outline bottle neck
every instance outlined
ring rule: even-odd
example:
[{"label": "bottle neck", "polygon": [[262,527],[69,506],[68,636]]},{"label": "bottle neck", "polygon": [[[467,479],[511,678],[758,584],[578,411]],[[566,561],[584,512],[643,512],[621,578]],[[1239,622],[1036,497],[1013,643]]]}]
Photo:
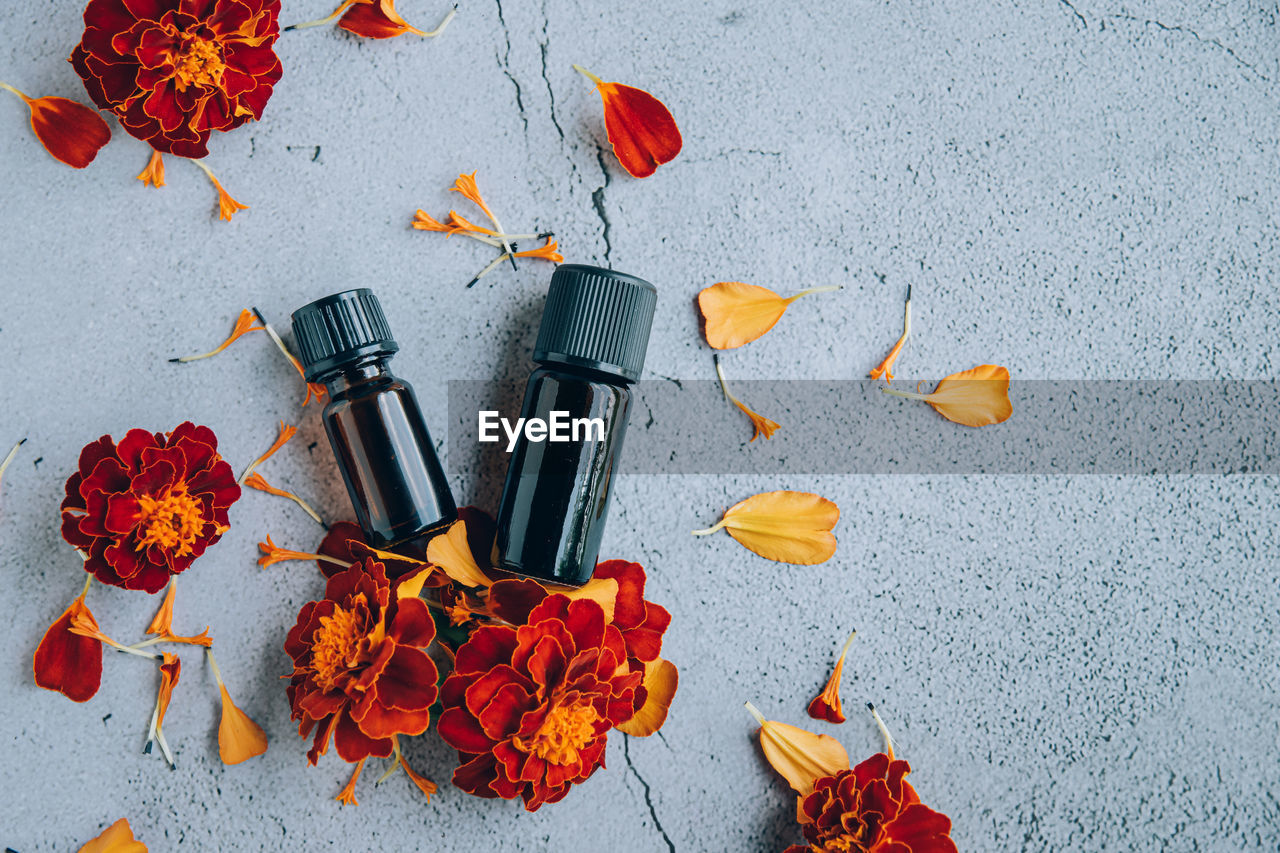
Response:
[{"label": "bottle neck", "polygon": [[389,356],[377,355],[344,366],[332,372],[318,377],[318,381],[324,384],[331,396],[342,393],[358,386],[392,377],[388,364]]},{"label": "bottle neck", "polygon": [[578,376],[586,380],[618,386],[625,386],[633,384],[633,380],[613,372],[601,370],[581,365],[568,363],[557,359],[534,359],[537,369],[557,373]]}]

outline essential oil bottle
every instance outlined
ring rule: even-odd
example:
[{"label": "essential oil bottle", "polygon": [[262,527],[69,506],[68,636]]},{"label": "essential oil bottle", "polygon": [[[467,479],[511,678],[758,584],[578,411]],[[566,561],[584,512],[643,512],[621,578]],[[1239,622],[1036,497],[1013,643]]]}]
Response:
[{"label": "essential oil bottle", "polygon": [[292,324],[307,382],[323,383],[330,397],[323,413],[323,422],[360,525],[372,546],[382,549],[396,548],[444,527],[457,518],[456,506],[412,387],[392,374],[387,363],[399,348],[390,331],[378,300],[367,287],[340,292],[306,305],[293,313]]},{"label": "essential oil bottle", "polygon": [[567,441],[531,440],[528,428],[513,447],[497,518],[492,564],[507,571],[565,585],[581,585],[590,579],[596,564],[611,493],[611,481],[618,464],[631,407],[631,386],[641,375],[657,298],[655,287],[639,278],[590,265],[561,265],[553,275],[532,360],[538,365],[528,381],[521,414],[528,424],[534,420],[584,423],[585,429],[573,431]]}]

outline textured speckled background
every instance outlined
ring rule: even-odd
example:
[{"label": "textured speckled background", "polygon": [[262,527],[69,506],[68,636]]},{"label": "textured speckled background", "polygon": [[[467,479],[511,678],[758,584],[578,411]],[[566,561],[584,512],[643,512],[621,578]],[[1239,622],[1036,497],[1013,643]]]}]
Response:
[{"label": "textured speckled background", "polygon": [[[216,693],[204,662],[191,652],[165,728],[179,755],[176,773],[140,752],[157,679],[142,661],[108,656],[102,692],[83,707],[32,685],[29,659],[41,632],[80,587],[80,568],[56,531],[61,486],[84,442],[137,425],[166,430],[187,417],[214,426],[237,468],[269,442],[279,419],[299,419],[296,377],[263,337],[247,338],[219,359],[181,368],[165,361],[219,340],[240,307],[255,303],[280,325],[301,302],[346,286],[375,286],[404,348],[396,367],[417,386],[443,441],[445,381],[523,375],[549,268],[532,262],[461,288],[489,256],[483,247],[408,230],[414,208],[444,213],[453,175],[474,169],[508,227],[555,228],[569,260],[606,263],[655,281],[662,294],[649,357],[649,377],[710,378],[711,360],[690,301],[706,283],[735,278],[787,289],[839,282],[842,293],[799,301],[773,333],[725,359],[735,378],[859,378],[896,335],[904,286],[915,285],[917,336],[901,364],[903,374],[932,376],[993,360],[1023,378],[1277,378],[1280,9],[1264,2],[924,2],[465,3],[442,39],[370,43],[327,29],[285,35],[277,46],[287,69],[262,122],[215,140],[209,163],[250,210],[221,224],[202,174],[176,161],[161,192],[135,182],[148,151],[122,132],[84,173],[51,161],[28,135],[20,101],[0,99],[2,445],[29,435],[0,498],[0,578],[3,582],[0,842],[23,852],[71,849],[123,814],[151,849],[774,851],[795,839],[792,797],[759,757],[742,701],[796,723],[850,626],[861,632],[846,672],[846,706],[874,700],[899,740],[924,799],[952,816],[961,850],[1275,850],[1280,842],[1279,573],[1277,480],[1257,477],[631,476],[618,483],[605,551],[649,566],[651,595],[675,613],[664,654],[682,666],[681,689],[662,737],[611,741],[607,767],[560,805],[533,814],[445,789],[429,806],[401,776],[374,790],[368,773],[356,810],[332,802],[347,769],[332,755],[312,769],[287,718],[283,634],[321,582],[308,565],[254,566],[259,538],[310,548],[319,530],[289,504],[254,492],[234,508],[232,532],[181,580],[179,626],[211,625],[233,693],[273,738],[265,757],[226,769],[215,754]],[[738,499],[768,487],[819,490],[843,509],[836,558],[807,569],[766,563],[727,538],[688,537]],[[629,179],[602,146],[599,101],[570,63],[649,89],[671,105],[686,139],[681,157],[644,182]],[[0,78],[36,94],[82,94],[66,57],[79,31],[77,3],[43,0],[0,7]],[[339,517],[346,503],[312,408],[299,437],[263,471]],[[89,601],[107,631],[130,638],[149,620],[157,600],[100,587]],[[410,746],[419,769],[445,783],[452,754],[432,735]],[[879,747],[872,723],[857,711],[834,733],[858,757]],[[491,495],[493,484],[465,469],[454,480],[460,499]],[[327,13],[328,0],[289,0],[286,23]],[[446,6],[402,0],[407,18],[431,26]],[[744,440],[744,423],[726,410],[724,441]]]}]

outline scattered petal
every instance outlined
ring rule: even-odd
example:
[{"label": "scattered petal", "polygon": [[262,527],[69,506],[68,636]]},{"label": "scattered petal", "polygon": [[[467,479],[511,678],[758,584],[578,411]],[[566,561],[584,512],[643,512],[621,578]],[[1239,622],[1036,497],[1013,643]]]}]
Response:
[{"label": "scattered petal", "polygon": [[888,384],[893,380],[892,368],[895,362],[909,338],[911,333],[911,288],[909,285],[905,302],[903,332],[882,362],[875,368],[870,371],[869,375],[872,380],[878,380],[883,376]]},{"label": "scattered petal", "polygon": [[159,743],[165,758],[172,769],[176,764],[164,738],[162,730],[162,724],[172,697],[172,693],[179,680],[181,668],[181,660],[175,655],[165,652],[160,666],[161,680],[147,742],[144,751],[150,753],[153,741]]},{"label": "scattered petal", "polygon": [[216,348],[206,353],[178,358],[170,359],[173,363],[185,363],[211,357],[221,353],[242,336],[253,331],[263,330],[263,326],[253,326],[254,317],[253,313],[247,309],[242,309],[233,328],[231,335]]},{"label": "scattered petal", "polygon": [[[173,607],[176,595],[176,578],[172,578],[170,582],[163,602],[145,632],[148,635],[158,635],[146,644],[162,642],[197,645],[208,647],[212,645],[212,639],[209,635],[209,630],[207,626],[201,634],[193,636],[182,636],[174,635],[172,631]],[[138,644],[137,648],[145,644]]]},{"label": "scattered petal", "polygon": [[845,722],[846,718],[843,712],[839,691],[843,668],[848,652],[856,635],[855,631],[850,633],[841,651],[831,674],[821,693],[810,702],[807,712],[810,717],[838,724]]},{"label": "scattered petal", "polygon": [[1010,374],[1007,368],[998,365],[984,364],[949,376],[941,380],[933,393],[927,395],[884,388],[884,392],[892,395],[926,402],[945,418],[965,426],[976,427],[1002,423],[1012,415],[1012,406],[1008,396]]},{"label": "scattered petal", "polygon": [[433,31],[424,31],[408,24],[396,11],[394,0],[375,0],[375,2],[362,2],[350,7],[339,22],[339,27],[361,37],[380,39],[394,38],[409,32],[425,38],[435,37],[441,34],[456,14],[457,8],[455,4]]},{"label": "scattered petal", "polygon": [[249,475],[253,473],[256,468],[271,457],[296,435],[297,428],[287,424],[282,420],[277,438],[266,452],[252,462],[241,475],[237,482],[242,484]]},{"label": "scattered petal", "polygon": [[644,705],[636,711],[632,718],[616,727],[620,731],[631,736],[646,737],[660,730],[666,720],[669,708],[678,687],[678,670],[671,662],[658,658],[646,663],[643,685],[647,693]]},{"label": "scattered petal", "polygon": [[153,149],[147,167],[136,177],[146,185],[157,188],[165,186],[165,170],[162,152]]},{"label": "scattered petal", "polygon": [[658,166],[674,159],[682,149],[682,137],[673,116],[663,103],[643,90],[614,82],[607,82],[577,65],[572,66],[593,82],[602,99],[607,136],[620,163],[632,177],[642,178],[652,175]]},{"label": "scattered petal", "polygon": [[269,534],[264,542],[258,543],[258,547],[263,554],[256,562],[260,567],[265,568],[280,562],[294,560],[309,561],[313,560],[340,565],[344,568],[350,567],[352,562],[343,560],[327,555],[319,553],[297,551],[278,547],[273,542]]},{"label": "scattered petal", "polygon": [[748,701],[746,708],[760,725],[760,744],[767,760],[802,797],[813,791],[815,783],[821,778],[833,775],[850,767],[847,753],[841,743],[826,735],[818,735],[788,724],[768,720]]},{"label": "scattered petal", "polygon": [[286,498],[294,502],[300,507],[318,523],[324,526],[324,522],[317,512],[304,500],[297,495],[289,491],[272,486],[259,474],[255,472],[243,480],[243,485],[277,496]]},{"label": "scattered petal", "polygon": [[288,26],[283,28],[282,32],[311,28],[329,23],[336,19],[353,6],[359,3],[367,4],[373,2],[373,0],[342,0],[339,6],[330,14],[322,18],[307,22]]},{"label": "scattered petal", "polygon": [[715,368],[724,396],[748,416],[753,426],[754,431],[750,442],[754,442],[762,433],[767,440],[771,438],[773,433],[780,429],[779,424],[749,408],[730,392],[717,354],[714,359]]},{"label": "scattered petal", "polygon": [[354,806],[359,804],[355,797],[355,785],[361,774],[368,756],[361,758],[355,765],[353,772],[345,786],[335,799],[343,805],[349,805]]},{"label": "scattered petal", "polygon": [[74,633],[71,629],[74,620],[90,623],[96,628],[96,621],[85,603],[85,598],[93,576],[89,576],[81,593],[46,631],[34,655],[33,666],[35,684],[43,688],[59,692],[76,702],[85,702],[96,694],[100,686],[102,671],[102,643],[98,639]]},{"label": "scattered petal", "polygon": [[768,288],[739,282],[720,282],[702,290],[698,298],[699,307],[705,322],[705,334],[708,344],[715,349],[729,349],[739,347],[762,336],[774,326],[793,302],[806,295],[839,290],[840,286],[824,286],[805,289],[789,297],[783,297]]},{"label": "scattered petal", "polygon": [[248,209],[249,205],[244,205],[233,198],[224,188],[208,166],[199,160],[191,160],[203,170],[216,189],[219,200],[219,218],[225,221],[231,221],[234,214],[239,211]]},{"label": "scattered petal", "polygon": [[724,528],[743,546],[763,557],[782,562],[809,565],[824,562],[835,553],[837,542],[831,531],[839,519],[839,509],[833,502],[815,494],[791,491],[774,491],[756,495],[740,502],[729,509],[719,523],[709,529],[694,531],[694,535],[707,535]]},{"label": "scattered petal", "polygon": [[121,818],[111,825],[100,835],[79,848],[78,853],[147,853],[147,847],[135,839],[127,819]]},{"label": "scattered petal", "polygon": [[226,688],[212,651],[207,652],[211,667],[220,691],[222,707],[222,713],[218,735],[220,756],[224,764],[231,765],[240,763],[265,752],[268,747],[268,740],[262,729],[233,702]]},{"label": "scattered petal", "polygon": [[515,252],[515,257],[527,257],[545,259],[558,264],[564,261],[563,255],[559,253],[557,241],[548,239],[545,244],[535,249]]},{"label": "scattered petal", "polygon": [[465,521],[460,519],[452,524],[447,531],[432,538],[428,544],[426,556],[429,562],[437,566],[451,579],[467,587],[490,587],[493,582],[479,567],[473,555],[468,542]]},{"label": "scattered petal", "polygon": [[0,86],[21,98],[29,108],[31,125],[39,141],[53,157],[75,168],[84,168],[94,160],[99,150],[110,140],[111,130],[96,110],[69,99],[58,97],[31,98],[11,85],[0,82]]},{"label": "scattered petal", "polygon": [[[498,235],[505,253],[510,259],[514,269],[515,265],[512,247],[499,220],[483,199],[479,191],[475,178],[476,171],[469,174],[460,174],[450,190],[459,193],[478,206],[490,221]],[[451,221],[455,215],[451,210]]]}]

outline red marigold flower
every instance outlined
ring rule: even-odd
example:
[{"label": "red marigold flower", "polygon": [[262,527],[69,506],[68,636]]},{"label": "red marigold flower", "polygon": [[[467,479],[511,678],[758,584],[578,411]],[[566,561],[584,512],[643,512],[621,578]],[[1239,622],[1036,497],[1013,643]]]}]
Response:
[{"label": "red marigold flower", "polygon": [[908,762],[878,753],[850,769],[818,779],[812,792],[801,800],[798,813],[807,844],[789,846],[784,853],[808,853],[815,850],[838,850],[860,853],[891,851],[895,853],[956,853],[957,848],[949,835],[952,821],[944,815],[924,805],[915,791],[905,778],[910,771]]},{"label": "red marigold flower", "polygon": [[416,597],[397,598],[382,563],[366,559],[329,578],[324,599],[304,605],[286,639],[285,649],[295,663],[288,692],[294,720],[300,720],[299,733],[305,737],[317,728],[308,759],[313,765],[327,749],[331,735],[340,758],[354,763],[370,756],[392,756],[396,734],[418,735],[428,729],[431,707],[437,698],[438,669],[425,650],[435,639],[435,625],[427,605]]},{"label": "red marigold flower", "polygon": [[69,58],[97,107],[115,113],[127,131],[159,151],[192,158],[206,157],[211,131],[229,131],[251,119],[260,119],[283,68],[272,47],[279,33],[277,0],[88,0],[84,15],[86,30]]},{"label": "red marigold flower", "polygon": [[210,428],[185,422],[167,435],[132,429],[118,444],[108,435],[82,449],[78,470],[66,482],[66,496],[61,506],[63,539],[85,553],[85,569],[106,584],[155,593],[186,568],[229,529],[228,509],[242,494],[230,467],[217,452],[217,438]]},{"label": "red marigold flower", "polygon": [[457,651],[454,672],[445,681],[440,694],[444,708],[438,727],[441,737],[458,751],[462,762],[453,775],[455,786],[480,797],[522,798],[528,811],[563,798],[572,786],[585,780],[602,764],[609,730],[634,715],[643,676],[626,665],[627,651],[620,629],[606,622],[604,610],[597,602],[554,594],[545,598],[529,613],[527,625],[479,626]]}]

